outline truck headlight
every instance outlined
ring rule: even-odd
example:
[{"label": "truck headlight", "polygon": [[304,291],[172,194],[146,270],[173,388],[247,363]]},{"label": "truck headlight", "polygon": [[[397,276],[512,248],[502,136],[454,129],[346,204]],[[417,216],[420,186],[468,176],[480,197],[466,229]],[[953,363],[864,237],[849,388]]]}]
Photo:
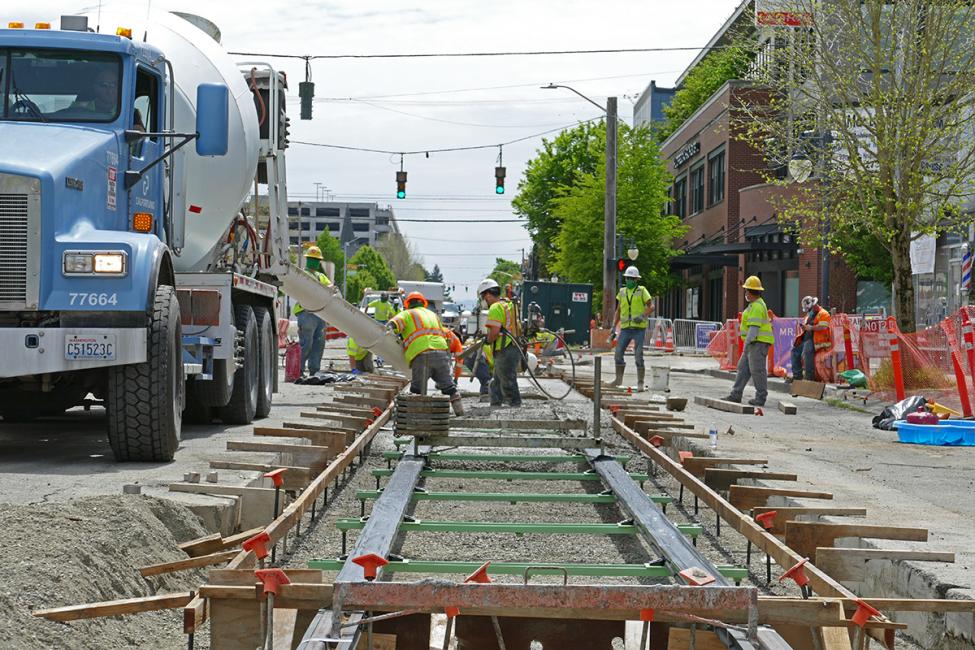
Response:
[{"label": "truck headlight", "polygon": [[63,255],[63,274],[68,275],[82,275],[125,276],[127,272],[127,253],[123,251],[66,251]]}]

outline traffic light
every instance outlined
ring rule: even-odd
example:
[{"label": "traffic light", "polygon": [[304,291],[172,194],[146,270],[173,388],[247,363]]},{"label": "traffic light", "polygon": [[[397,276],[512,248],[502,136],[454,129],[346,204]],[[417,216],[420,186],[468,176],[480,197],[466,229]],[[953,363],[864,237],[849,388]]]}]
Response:
[{"label": "traffic light", "polygon": [[406,199],[406,193],[407,171],[398,171],[396,174],[397,191],[396,195],[397,199]]},{"label": "traffic light", "polygon": [[623,257],[619,257],[616,262],[616,267],[619,273],[623,273],[627,269],[629,265],[629,261]]},{"label": "traffic light", "polygon": [[312,101],[314,97],[314,83],[310,81],[299,82],[300,112],[300,119],[305,120],[312,120]]},{"label": "traffic light", "polygon": [[506,172],[506,168],[503,166],[499,166],[495,168],[496,186],[496,194],[504,194],[505,189],[504,187]]}]

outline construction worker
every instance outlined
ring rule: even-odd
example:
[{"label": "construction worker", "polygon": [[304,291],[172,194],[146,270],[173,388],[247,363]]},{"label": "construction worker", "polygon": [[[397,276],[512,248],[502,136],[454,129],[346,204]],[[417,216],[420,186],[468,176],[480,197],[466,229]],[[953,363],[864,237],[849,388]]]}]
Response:
[{"label": "construction worker", "polygon": [[[301,363],[300,374],[304,374],[306,366],[310,375],[316,375],[320,370],[322,357],[325,345],[326,322],[316,314],[307,311],[299,304],[295,304],[293,311],[297,321],[299,332],[299,343],[301,351]],[[305,253],[305,270],[316,278],[324,286],[331,286],[331,281],[322,271],[323,256],[319,247],[313,245],[308,247]]]},{"label": "construction worker", "polygon": [[384,324],[395,315],[396,310],[390,302],[389,297],[386,293],[381,293],[379,299],[368,303],[367,308],[374,308],[374,319],[379,323]]},{"label": "construction worker", "polygon": [[749,304],[742,313],[741,320],[740,335],[744,342],[744,349],[737,367],[737,376],[729,396],[723,399],[740,404],[744,389],[751,377],[756,393],[754,399],[748,401],[749,405],[764,406],[767,398],[767,358],[769,349],[774,341],[772,325],[767,307],[762,297],[764,289],[758,276],[749,276],[742,286],[745,290],[745,299]]},{"label": "construction worker", "polygon": [[519,324],[514,305],[511,301],[501,299],[501,290],[497,282],[488,278],[480,283],[477,290],[478,295],[488,307],[485,348],[490,351],[489,361],[493,362],[493,374],[489,389],[491,406],[502,406],[506,400],[514,408],[520,407],[522,403],[517,377],[521,362],[521,355],[518,345],[514,340]]},{"label": "construction worker", "polygon": [[790,380],[800,379],[815,380],[815,353],[821,350],[827,350],[831,348],[830,314],[827,310],[819,305],[817,297],[807,296],[801,300],[801,307],[806,314],[806,318],[795,338],[791,355],[792,376]]},{"label": "construction worker", "polygon": [[624,353],[630,342],[634,342],[634,355],[637,372],[638,391],[644,390],[645,376],[645,366],[643,352],[647,323],[654,310],[650,294],[646,287],[639,284],[640,276],[639,270],[634,266],[629,266],[624,273],[625,286],[620,289],[617,295],[617,306],[613,316],[614,328],[618,333],[614,357],[615,365],[615,378],[611,385],[617,387],[622,385],[625,368]]},{"label": "construction worker", "polygon": [[358,345],[351,336],[347,338],[346,352],[349,358],[350,369],[352,372],[371,373],[375,373],[375,366],[372,352]]},{"label": "construction worker", "polygon": [[411,369],[412,377],[410,393],[419,394],[425,393],[426,383],[429,378],[433,379],[437,389],[449,397],[454,413],[459,416],[464,414],[461,398],[451,373],[451,359],[442,325],[438,316],[427,308],[428,302],[420,292],[415,291],[406,296],[405,303],[406,309],[395,315],[387,322],[386,327],[399,335],[403,342],[406,360]]}]

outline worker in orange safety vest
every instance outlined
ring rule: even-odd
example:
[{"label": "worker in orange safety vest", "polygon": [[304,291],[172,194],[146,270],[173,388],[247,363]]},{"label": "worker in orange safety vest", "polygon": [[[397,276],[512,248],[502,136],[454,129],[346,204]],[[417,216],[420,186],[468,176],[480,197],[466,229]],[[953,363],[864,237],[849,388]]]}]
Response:
[{"label": "worker in orange safety vest", "polygon": [[830,313],[818,303],[818,298],[811,296],[805,296],[800,303],[806,317],[798,331],[793,344],[791,356],[792,368],[792,376],[789,381],[800,379],[815,380],[815,354],[822,350],[828,350],[832,347],[831,338]]}]

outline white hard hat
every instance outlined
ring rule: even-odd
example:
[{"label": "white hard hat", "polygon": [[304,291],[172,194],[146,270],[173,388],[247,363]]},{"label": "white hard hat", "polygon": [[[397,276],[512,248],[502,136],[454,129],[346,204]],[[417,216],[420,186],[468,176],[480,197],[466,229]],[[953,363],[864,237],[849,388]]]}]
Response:
[{"label": "white hard hat", "polygon": [[641,277],[639,271],[636,266],[629,266],[624,273],[624,278],[635,278],[639,279]]},{"label": "white hard hat", "polygon": [[805,296],[801,302],[801,306],[804,311],[807,311],[813,307],[813,306],[818,304],[818,298],[813,296]]},{"label": "white hard hat", "polygon": [[528,364],[528,368],[532,373],[537,369],[539,362],[538,357],[534,354],[528,351],[527,356]]},{"label": "white hard hat", "polygon": [[482,280],[477,289],[477,295],[480,296],[486,291],[492,289],[499,288],[498,283],[494,280],[490,278],[485,278],[487,279]]}]

